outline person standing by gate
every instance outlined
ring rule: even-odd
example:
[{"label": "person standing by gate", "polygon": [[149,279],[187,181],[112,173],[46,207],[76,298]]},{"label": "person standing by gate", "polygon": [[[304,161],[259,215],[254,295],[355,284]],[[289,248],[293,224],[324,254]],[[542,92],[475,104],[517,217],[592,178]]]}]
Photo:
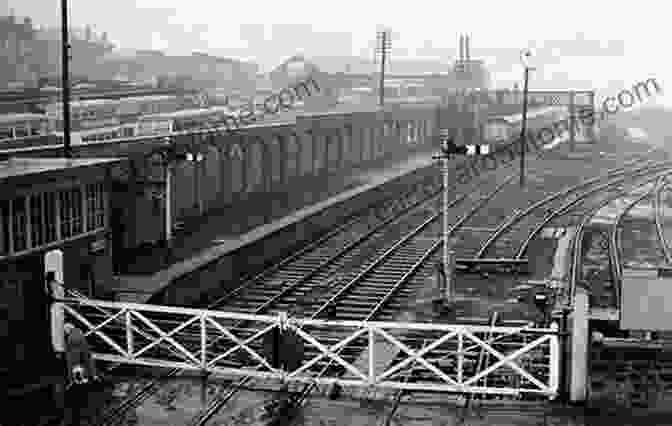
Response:
[{"label": "person standing by gate", "polygon": [[100,380],[95,368],[95,364],[91,356],[89,347],[85,337],[81,330],[70,323],[66,323],[64,328],[66,339],[66,354],[69,373],[72,381],[76,384],[87,384],[91,376],[95,382]]}]

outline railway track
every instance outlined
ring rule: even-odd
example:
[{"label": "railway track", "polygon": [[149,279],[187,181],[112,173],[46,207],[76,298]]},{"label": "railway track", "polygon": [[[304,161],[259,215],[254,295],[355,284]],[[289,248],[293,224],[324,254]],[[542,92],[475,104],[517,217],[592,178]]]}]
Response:
[{"label": "railway track", "polygon": [[[240,299],[240,295],[260,281],[277,287],[278,281],[278,273],[285,275],[280,284],[287,284],[287,276],[296,278],[290,285],[280,286],[280,291],[272,298],[267,294],[262,296],[259,304],[250,311],[259,313],[264,311],[274,303],[286,296],[300,285],[305,283],[316,277],[325,277],[324,271],[343,260],[348,252],[354,249],[365,241],[381,233],[383,229],[394,222],[398,222],[400,218],[409,216],[408,212],[402,212],[372,227],[370,223],[360,217],[350,221],[309,246],[263,272],[246,280],[239,286],[231,292],[212,303],[209,308],[221,308],[228,301]],[[151,395],[158,388],[158,381],[148,381],[141,384],[139,392],[115,408],[108,411],[103,417],[103,421],[99,424],[117,424],[122,414],[140,403]],[[413,203],[412,208],[416,208],[424,204],[426,210],[435,194],[428,199]],[[176,376],[181,372],[175,369],[168,372],[162,379]],[[288,275],[287,270],[288,265],[294,265],[294,269]],[[464,197],[458,197],[453,203],[458,204]],[[303,271],[298,278],[297,271]],[[351,231],[354,225],[356,231]]]},{"label": "railway track", "polygon": [[[428,261],[441,245],[435,237],[439,230],[435,225],[439,216],[435,214],[427,219],[391,247],[380,247],[367,253],[357,253],[364,256],[375,256],[375,260],[367,264],[363,270],[351,279],[352,272],[340,276],[341,282],[334,286],[326,302],[310,307],[302,313],[318,317],[330,312],[336,307],[336,317],[356,319],[388,318],[393,312],[385,313],[383,306],[394,307],[395,297],[403,287],[413,289],[407,283],[412,275],[417,277],[428,270]],[[326,245],[325,240],[314,246],[314,252],[306,250],[270,270],[248,280],[232,292],[217,301],[216,306],[232,310],[263,312],[276,312],[296,303],[298,297],[309,295],[316,283],[321,281],[349,265],[357,255],[347,254],[363,245],[363,241],[374,236],[381,237],[379,226],[365,231],[364,227],[352,233],[345,232]],[[498,187],[491,194],[471,193],[460,196],[452,203],[456,206],[468,197],[473,207],[451,227],[451,234],[456,231],[511,180],[512,176]],[[384,220],[385,225],[396,223],[398,232],[405,227],[395,219]],[[147,383],[147,389],[152,390],[152,383]],[[413,292],[409,290],[402,293],[407,296]],[[235,386],[241,386],[244,382],[238,381]],[[418,217],[427,213],[415,213]],[[314,254],[306,256],[309,251]]]},{"label": "railway track", "polygon": [[[613,330],[609,330],[605,333],[611,338],[608,346],[593,346],[590,361],[590,381],[592,400],[591,404],[598,407],[605,403],[610,407],[618,406],[626,407],[655,405],[661,395],[670,392],[672,358],[669,350],[650,348],[650,343],[634,335],[630,338],[622,339],[627,335],[620,331],[614,339]],[[591,299],[591,308],[618,309],[620,304],[623,271],[628,268],[630,257],[639,262],[640,251],[645,251],[655,264],[666,262],[665,240],[662,233],[659,208],[661,195],[666,185],[667,174],[660,177],[651,188],[640,194],[632,196],[626,204],[622,206],[617,216],[607,231],[609,235],[607,257],[609,277],[601,276],[590,276],[586,273],[576,275],[584,280],[594,295]],[[632,209],[645,201],[653,207],[650,233],[656,236],[655,240],[634,238],[631,244],[637,245],[637,250],[624,251],[621,246],[621,242],[627,233],[627,226],[642,227],[642,217],[629,222],[627,218]],[[574,260],[576,271],[581,269],[580,261],[585,263],[589,255],[587,252],[584,256],[576,256]],[[655,339],[669,340],[670,332],[662,331]],[[581,247],[584,237],[577,234],[579,250],[583,251]],[[582,225],[582,232],[588,227],[588,219]],[[652,244],[648,247],[641,247],[637,243]],[[600,261],[600,257],[592,263]]]},{"label": "railway track", "polygon": [[[325,301],[303,309],[301,315],[318,318],[331,311],[332,307],[336,307],[335,317],[339,319],[354,319],[367,321],[384,317],[385,313],[384,308],[393,304],[395,298],[400,292],[403,299],[424,283],[422,273],[432,267],[425,262],[439,247],[435,237],[439,230],[440,213],[432,213],[419,225],[391,245],[379,249],[379,254],[358,273],[343,274],[340,285],[330,286],[331,294],[323,297]],[[290,291],[295,289],[301,284],[305,284],[305,280],[300,278],[294,282],[294,287],[284,287],[274,295],[267,295],[272,302],[264,303],[256,308],[255,313],[274,313],[287,308],[287,304],[296,301],[289,297]],[[222,400],[215,400],[193,424],[204,424],[222,407]],[[471,196],[474,203],[470,212],[474,212],[487,202],[488,197],[476,196],[472,193],[455,198],[453,205]],[[295,393],[292,405],[300,404],[312,391],[314,387],[310,385]],[[361,344],[348,347],[348,353],[339,354],[353,361],[362,348]],[[490,193],[490,197],[499,191],[516,176],[511,174],[503,183],[498,184]],[[314,368],[323,371],[333,367],[331,362],[317,363]],[[325,344],[333,344],[342,334],[337,333],[325,339]],[[327,260],[320,263],[322,267],[333,264]],[[248,330],[242,337],[250,335],[257,330]],[[312,351],[305,355],[309,358],[316,355]],[[288,298],[289,302],[282,302],[281,297]],[[309,274],[315,275],[312,269]],[[250,302],[244,302],[248,307]],[[238,302],[235,307],[241,307]],[[410,283],[412,278],[417,279]],[[464,217],[469,217],[469,212]]]},{"label": "railway track", "polygon": [[665,258],[665,263],[668,265],[672,265],[672,251],[665,235],[663,223],[663,196],[669,189],[669,183],[665,180],[663,180],[658,191],[656,192],[656,196],[654,200],[654,208],[656,232]]},{"label": "railway track", "polygon": [[[585,276],[582,265],[585,252],[584,248],[585,230],[594,216],[599,210],[615,200],[626,196],[637,188],[642,188],[646,185],[656,181],[662,177],[671,174],[663,165],[662,169],[654,169],[643,175],[643,181],[631,182],[627,188],[617,184],[612,190],[604,194],[594,205],[586,206],[587,210],[577,229],[572,246],[572,264],[571,268],[569,296],[573,297],[577,285],[581,282],[585,282],[589,277]],[[620,256],[616,249],[618,244],[614,233],[625,216],[634,206],[649,196],[651,192],[645,192],[624,208],[616,218],[611,228],[610,238],[607,238],[607,260],[614,265],[610,266],[611,284],[609,289],[601,289],[604,293],[610,295],[602,297],[608,299],[607,303],[600,303],[601,307],[614,308],[618,307],[619,293],[618,285],[622,271]],[[593,292],[599,295],[600,289],[594,288]]]},{"label": "railway track", "polygon": [[[618,180],[614,181],[612,180],[606,184],[600,185],[595,191],[590,191],[590,195],[598,190],[603,190],[611,186],[622,183],[622,180]],[[330,303],[334,299],[332,296],[332,299],[324,304],[320,310],[316,311],[313,315],[314,318],[320,315],[320,313],[327,309]],[[305,399],[306,395],[310,394],[310,390],[316,385],[308,386],[308,390],[301,391],[298,401]],[[433,250],[426,252],[425,257],[420,261],[416,265],[421,263],[427,259],[432,251],[436,251],[440,243],[435,243]],[[376,309],[369,312],[371,313],[362,320],[366,321],[370,321],[378,310]],[[365,297],[370,293],[359,293],[357,299],[360,300]],[[647,167],[638,170],[646,171],[647,174],[651,172],[651,167]],[[466,219],[473,214],[473,210],[470,214],[464,216],[463,219]],[[565,208],[561,209],[562,212],[567,211],[568,205],[565,205]],[[458,227],[454,226],[451,230],[452,233]],[[462,225],[465,221],[460,221],[457,226]],[[479,204],[474,211],[481,207]],[[486,198],[491,198],[494,194],[493,194]],[[412,273],[413,270],[409,270],[408,273]],[[571,205],[577,204],[575,202],[569,205]],[[328,364],[325,368],[329,368]],[[333,362],[329,362],[330,365]],[[519,342],[513,342],[516,343],[521,343]]]}]

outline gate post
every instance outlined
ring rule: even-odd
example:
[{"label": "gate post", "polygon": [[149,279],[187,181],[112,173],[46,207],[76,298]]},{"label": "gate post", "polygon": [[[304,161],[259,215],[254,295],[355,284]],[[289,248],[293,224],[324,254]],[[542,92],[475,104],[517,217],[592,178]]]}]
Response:
[{"label": "gate post", "polygon": [[585,403],[587,396],[587,388],[589,337],[589,294],[587,289],[580,285],[577,285],[574,300],[574,307],[571,320],[571,349],[569,375],[570,373],[570,403]]}]

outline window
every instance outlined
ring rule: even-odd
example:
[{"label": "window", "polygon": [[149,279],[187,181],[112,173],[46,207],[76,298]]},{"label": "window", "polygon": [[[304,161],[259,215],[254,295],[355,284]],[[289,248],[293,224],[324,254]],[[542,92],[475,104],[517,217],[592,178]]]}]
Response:
[{"label": "window", "polygon": [[[97,183],[64,191],[40,193],[8,200],[0,201],[0,255],[6,255],[40,247],[58,241],[57,225],[58,216],[60,216],[60,238],[65,239],[73,237],[86,232],[97,230],[105,226],[105,188],[103,183]],[[83,189],[86,195],[87,229],[83,229]],[[57,200],[61,205],[57,216]]]},{"label": "window", "polygon": [[40,246],[44,244],[46,238],[45,225],[43,219],[44,215],[43,200],[41,194],[30,196],[30,220],[31,240],[32,246]]},{"label": "window", "polygon": [[77,234],[82,233],[82,195],[79,188],[59,192],[61,228],[61,238],[64,239],[69,238]]},{"label": "window", "polygon": [[28,130],[26,127],[22,126],[16,126],[14,130],[15,134],[15,138],[20,138],[27,137],[29,134]]},{"label": "window", "polygon": [[105,209],[104,186],[102,183],[97,183],[93,184],[87,184],[85,188],[86,196],[87,222],[87,232],[95,230],[104,227],[105,217]]},{"label": "window", "polygon": [[27,223],[26,200],[24,196],[13,199],[11,204],[12,212],[12,226],[13,246],[14,252],[22,251],[28,249],[27,234]]},{"label": "window", "polygon": [[0,255],[4,255],[10,252],[10,243],[9,239],[11,234],[9,229],[10,219],[9,215],[10,215],[9,200],[2,200],[0,203]]},{"label": "window", "polygon": [[43,211],[45,235],[45,243],[50,243],[57,240],[57,227],[56,220],[57,216],[56,205],[56,198],[57,194],[53,192],[42,193],[43,203]]}]

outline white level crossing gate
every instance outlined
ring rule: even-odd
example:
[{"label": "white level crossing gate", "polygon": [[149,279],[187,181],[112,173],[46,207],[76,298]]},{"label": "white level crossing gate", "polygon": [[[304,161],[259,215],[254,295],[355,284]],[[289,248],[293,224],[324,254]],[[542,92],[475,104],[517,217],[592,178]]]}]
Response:
[{"label": "white level crossing gate", "polygon": [[[338,383],[344,386],[369,386],[420,391],[437,391],[518,395],[524,393],[553,398],[557,395],[560,355],[557,329],[543,329],[415,323],[308,320],[273,316],[254,315],[173,307],[74,299],[62,299],[66,318],[85,332],[95,359],[113,362],[211,372],[220,375],[281,379],[286,381],[325,384]],[[292,330],[294,346],[303,346],[302,361],[294,364],[296,369],[275,368],[268,338],[274,330]],[[398,348],[398,352],[389,363],[390,354],[381,352],[385,346]],[[384,366],[378,359],[386,356]]]}]

